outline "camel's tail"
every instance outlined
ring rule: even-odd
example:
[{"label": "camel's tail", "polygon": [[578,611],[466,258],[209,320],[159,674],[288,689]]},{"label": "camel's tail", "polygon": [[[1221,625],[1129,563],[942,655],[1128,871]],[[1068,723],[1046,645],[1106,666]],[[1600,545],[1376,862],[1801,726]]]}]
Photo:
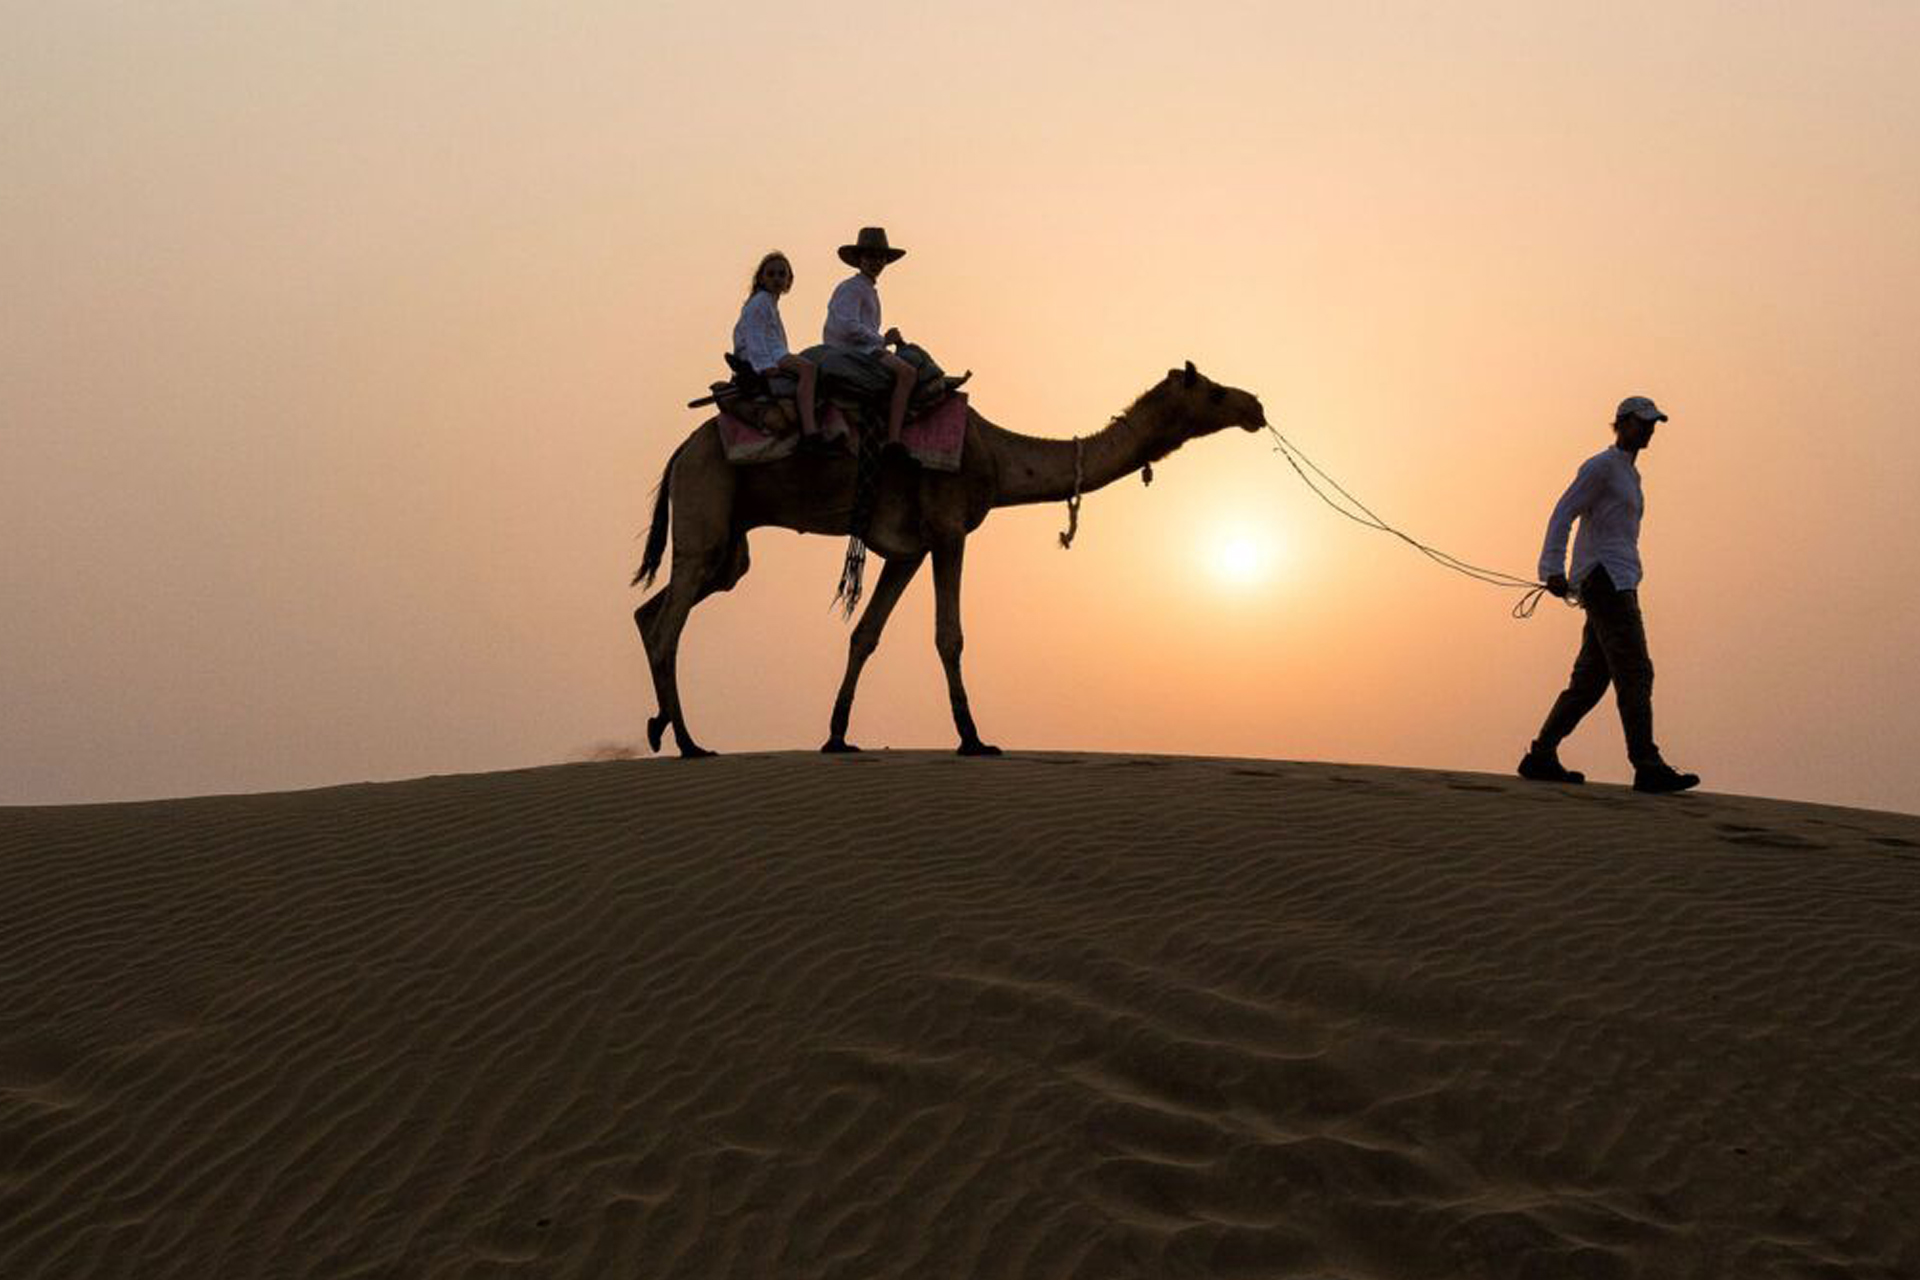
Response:
[{"label": "camel's tail", "polygon": [[676,449],[666,465],[660,482],[655,492],[654,505],[641,564],[632,579],[630,585],[650,587],[664,558],[669,532],[671,473],[681,449]]}]

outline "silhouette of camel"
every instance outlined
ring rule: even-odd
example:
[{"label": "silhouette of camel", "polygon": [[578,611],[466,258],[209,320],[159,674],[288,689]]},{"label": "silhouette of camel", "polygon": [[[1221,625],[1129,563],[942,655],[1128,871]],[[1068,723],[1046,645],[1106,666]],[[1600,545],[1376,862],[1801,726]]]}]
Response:
[{"label": "silhouette of camel", "polygon": [[[845,738],[857,682],[900,595],[931,553],[936,587],[936,648],[944,667],[962,755],[999,755],[977,732],[962,679],[961,575],[966,538],[995,507],[1059,501],[1110,484],[1197,438],[1234,425],[1252,431],[1266,426],[1262,406],[1252,394],[1207,380],[1190,362],[1150,388],[1103,430],[1078,442],[1025,436],[998,427],[968,408],[961,468],[951,473],[924,470],[897,456],[884,457],[866,543],[886,563],[851,637],[846,671],[833,708],[826,752],[855,751]],[[632,584],[650,585],[662,562],[671,521],[673,555],[669,582],[634,611],[656,690],[659,712],[647,722],[648,745],[656,752],[670,723],[681,757],[714,755],[695,743],[687,727],[677,683],[677,649],[689,611],[709,594],[732,589],[750,568],[746,534],[760,525],[844,537],[850,532],[856,462],[849,456],[796,454],[781,461],[735,467],[725,459],[715,419],[695,429],[670,458],[657,493],[642,563]]]}]

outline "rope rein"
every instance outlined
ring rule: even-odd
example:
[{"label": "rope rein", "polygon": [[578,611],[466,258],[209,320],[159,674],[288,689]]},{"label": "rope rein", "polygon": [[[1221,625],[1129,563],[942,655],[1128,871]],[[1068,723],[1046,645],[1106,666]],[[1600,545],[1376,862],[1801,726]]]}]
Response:
[{"label": "rope rein", "polygon": [[[1271,424],[1267,428],[1276,441],[1275,447],[1313,493],[1339,514],[1365,527],[1393,535],[1443,567],[1489,585],[1524,592],[1511,611],[1515,619],[1531,617],[1547,589],[1544,583],[1471,564],[1419,541],[1389,524],[1325,473]],[[1357,510],[1358,514],[1330,497],[1315,481],[1314,475],[1323,481]],[[1564,601],[1569,607],[1575,607],[1575,601],[1569,598]]]},{"label": "rope rein", "polygon": [[[1475,565],[1424,543],[1389,524],[1314,463],[1271,423],[1266,428],[1275,440],[1274,450],[1280,453],[1307,487],[1336,513],[1364,527],[1393,535],[1442,567],[1488,585],[1523,592],[1510,611],[1515,619],[1531,618],[1548,588],[1538,581]],[[1070,549],[1077,534],[1084,481],[1084,438],[1074,436],[1074,488],[1067,500],[1068,528],[1057,536],[1062,549]],[[1151,463],[1142,467],[1142,483],[1152,484]],[[1344,501],[1345,506],[1321,487],[1321,481]],[[1562,601],[1570,607],[1578,607],[1571,595]]]}]

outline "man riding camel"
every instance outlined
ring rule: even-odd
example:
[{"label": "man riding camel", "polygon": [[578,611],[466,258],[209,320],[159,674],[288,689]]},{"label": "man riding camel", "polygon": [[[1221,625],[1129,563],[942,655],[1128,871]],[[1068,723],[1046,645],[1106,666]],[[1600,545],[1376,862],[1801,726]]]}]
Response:
[{"label": "man riding camel", "polygon": [[820,364],[823,377],[872,401],[887,394],[886,444],[899,445],[910,398],[921,372],[913,362],[888,348],[907,346],[897,327],[881,331],[882,313],[876,282],[885,267],[905,255],[905,250],[890,246],[884,227],[862,227],[855,242],[838,248],[840,260],[857,269],[855,274],[838,284],[831,296],[823,331],[823,346],[809,349],[805,357]]}]

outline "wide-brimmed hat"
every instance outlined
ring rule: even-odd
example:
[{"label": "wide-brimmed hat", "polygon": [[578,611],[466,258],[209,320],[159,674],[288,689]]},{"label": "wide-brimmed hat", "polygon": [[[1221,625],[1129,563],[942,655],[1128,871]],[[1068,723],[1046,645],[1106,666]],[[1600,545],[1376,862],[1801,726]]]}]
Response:
[{"label": "wide-brimmed hat", "polygon": [[890,247],[886,232],[883,227],[864,227],[859,232],[855,243],[841,246],[838,250],[838,257],[848,265],[858,267],[860,254],[871,249],[882,252],[890,264],[905,255],[906,250]]},{"label": "wide-brimmed hat", "polygon": [[1631,417],[1653,422],[1667,421],[1667,415],[1658,408],[1653,400],[1644,396],[1635,395],[1626,398],[1620,402],[1616,414],[1616,423]]}]

